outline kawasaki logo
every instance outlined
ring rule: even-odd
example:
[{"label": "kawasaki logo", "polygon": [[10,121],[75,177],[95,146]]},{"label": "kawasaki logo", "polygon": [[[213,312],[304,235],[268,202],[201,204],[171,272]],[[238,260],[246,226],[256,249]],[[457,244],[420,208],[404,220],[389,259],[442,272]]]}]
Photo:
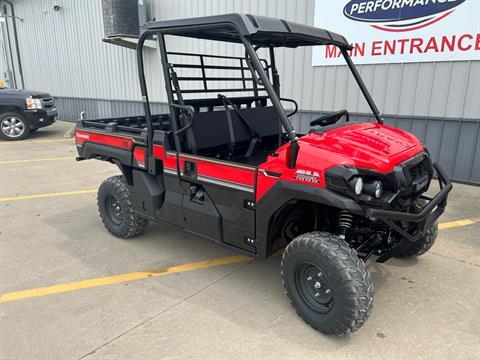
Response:
[{"label": "kawasaki logo", "polygon": [[90,135],[88,134],[86,134],[78,132],[76,133],[76,137],[86,139],[88,140],[90,137]]},{"label": "kawasaki logo", "polygon": [[397,32],[414,30],[422,28],[432,24],[444,18],[450,14],[460,5],[466,0],[350,0],[344,8],[343,12],[346,17],[352,20],[371,23],[375,23],[373,27],[380,30]]}]

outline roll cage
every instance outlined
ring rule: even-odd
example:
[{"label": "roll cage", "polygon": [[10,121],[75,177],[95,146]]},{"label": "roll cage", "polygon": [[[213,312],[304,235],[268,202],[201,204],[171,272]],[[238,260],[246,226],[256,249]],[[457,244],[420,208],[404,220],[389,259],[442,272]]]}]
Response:
[{"label": "roll cage", "polygon": [[[155,173],[155,165],[153,155],[153,134],[152,117],[144,71],[143,46],[147,37],[156,36],[158,41],[170,113],[171,126],[177,151],[181,151],[180,136],[191,127],[195,109],[191,105],[195,101],[184,101],[182,94],[239,91],[253,91],[255,102],[270,100],[286,133],[290,146],[288,166],[294,169],[298,152],[298,139],[288,117],[281,103],[282,100],[293,101],[296,111],[298,107],[294,100],[280,98],[279,77],[275,63],[274,48],[279,47],[295,48],[299,46],[334,45],[339,48],[377,121],[383,123],[382,117],[348,53],[353,48],[343,36],[323,29],[278,19],[253,15],[237,14],[222,15],[147,23],[139,39],[137,46],[137,59],[139,79],[147,129],[147,170],[151,173]],[[168,52],[166,48],[165,35],[171,35],[244,44],[246,57],[220,56]],[[241,81],[241,88],[228,89],[224,88],[208,89],[207,80],[221,80],[219,79],[206,77],[205,70],[210,67],[220,69],[228,68],[241,70],[242,77],[229,80]],[[239,65],[232,67],[205,65],[204,59],[210,57],[237,60]],[[201,63],[182,65],[168,62],[169,55],[192,56],[198,57]],[[188,67],[200,69],[203,74],[199,77],[178,77],[174,67]],[[198,90],[180,90],[177,83],[182,80],[199,81],[203,82],[203,88]],[[258,48],[268,48],[270,59],[270,65],[258,57],[257,52]],[[219,96],[219,101],[210,102],[212,106],[224,105],[227,109],[226,99]],[[265,91],[268,96],[258,97],[258,91]],[[246,88],[246,81],[252,81],[254,87]],[[233,107],[238,99],[227,99]],[[179,129],[177,120],[183,125]],[[251,77],[247,77],[245,73],[250,73]]]}]

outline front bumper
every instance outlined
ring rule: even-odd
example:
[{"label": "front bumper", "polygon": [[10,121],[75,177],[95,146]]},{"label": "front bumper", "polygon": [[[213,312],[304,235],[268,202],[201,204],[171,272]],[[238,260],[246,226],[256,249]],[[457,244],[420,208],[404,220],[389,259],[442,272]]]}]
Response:
[{"label": "front bumper", "polygon": [[[433,198],[423,196],[421,197],[429,202],[417,213],[370,208],[365,209],[365,213],[368,217],[372,217],[381,220],[402,236],[405,239],[399,243],[390,251],[377,259],[378,262],[383,262],[397,253],[404,246],[410,241],[418,241],[426,231],[431,227],[444,211],[447,203],[447,197],[452,188],[452,184],[439,164],[436,163],[432,165],[436,171],[438,178],[440,190]],[[414,230],[410,232],[398,225],[395,221],[400,221],[410,223],[415,223]]]},{"label": "front bumper", "polygon": [[34,129],[43,127],[51,125],[55,120],[55,118],[58,114],[58,110],[54,107],[46,109],[26,110],[24,112],[26,118],[29,124],[30,128]]}]

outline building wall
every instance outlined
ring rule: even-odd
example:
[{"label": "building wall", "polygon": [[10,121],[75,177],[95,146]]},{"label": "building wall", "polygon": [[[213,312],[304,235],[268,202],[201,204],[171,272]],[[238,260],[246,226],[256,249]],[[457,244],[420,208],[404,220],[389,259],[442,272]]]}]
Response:
[{"label": "building wall", "polygon": [[6,54],[5,42],[5,38],[3,35],[3,26],[0,26],[0,79],[6,87],[7,85],[8,87],[8,74],[7,76],[8,64]]},{"label": "building wall", "polygon": [[[76,118],[80,110],[87,110],[87,116],[96,117],[141,112],[139,91],[134,51],[102,42],[103,24],[100,0],[15,0],[16,14],[25,20],[17,25],[26,87],[46,90],[58,97],[62,116]],[[387,122],[413,132],[431,148],[433,156],[441,162],[455,179],[480,183],[480,82],[480,61],[362,65],[358,68],[382,113],[386,114]],[[346,66],[311,67],[311,48],[277,50],[278,67],[282,81],[282,96],[297,99],[302,110],[293,123],[303,132],[308,128],[308,119],[315,113],[344,109],[360,115],[369,111],[367,106]],[[242,12],[276,17],[313,25],[314,0],[146,0],[149,18],[158,20],[236,12]],[[160,110],[165,100],[158,51],[147,48],[145,58],[151,98]],[[167,42],[172,50],[239,54],[231,45],[176,38]],[[51,9],[54,3],[63,6],[57,13]]]}]

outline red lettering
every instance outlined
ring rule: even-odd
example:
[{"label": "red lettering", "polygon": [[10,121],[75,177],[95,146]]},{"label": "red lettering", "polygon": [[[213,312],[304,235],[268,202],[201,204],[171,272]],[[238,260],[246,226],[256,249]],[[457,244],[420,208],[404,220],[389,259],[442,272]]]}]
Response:
[{"label": "red lettering", "polygon": [[353,56],[364,56],[365,52],[365,43],[360,44],[356,43],[353,50],[352,49]]},{"label": "red lettering", "polygon": [[405,50],[405,45],[407,41],[408,43],[408,39],[400,39],[396,41],[398,41],[398,42],[401,46],[400,54],[404,54]]},{"label": "red lettering", "polygon": [[[475,34],[470,34],[456,35],[437,37],[432,36],[427,39],[419,38],[413,38],[390,40],[379,40],[371,42],[371,56],[376,56],[403,55],[406,53],[415,54],[462,51],[480,51],[480,33]],[[365,49],[368,44],[364,43],[352,43],[353,49],[349,51],[350,56],[365,56]],[[335,45],[326,45],[326,58],[340,57],[341,53]]]},{"label": "red lettering", "polygon": [[437,52],[439,51],[436,39],[435,37],[431,37],[428,42],[426,48],[425,46],[424,52],[429,52],[427,51],[434,50],[432,51]]},{"label": "red lettering", "polygon": [[463,40],[467,38],[471,40],[473,40],[473,36],[469,34],[463,34],[458,40],[458,46],[459,50],[463,51],[467,51],[471,49],[472,48],[472,44],[469,44],[466,46],[463,45]]},{"label": "red lettering", "polygon": [[388,52],[392,55],[396,54],[395,53],[396,44],[396,40],[393,40],[391,44],[388,40],[386,42],[385,40],[384,52],[383,50],[383,55],[387,55],[387,51]]},{"label": "red lettering", "polygon": [[455,40],[456,36],[454,34],[448,43],[448,41],[449,39],[445,36],[442,37],[441,49],[441,53],[445,51],[445,46],[447,46],[450,52],[455,50]]},{"label": "red lettering", "polygon": [[326,45],[326,52],[325,57],[328,58],[336,57],[340,56],[336,53],[339,52],[337,46],[333,45]]},{"label": "red lettering", "polygon": [[419,52],[417,53],[423,53],[423,52],[420,46],[423,44],[423,39],[421,38],[412,38],[410,44],[410,54],[413,54],[413,50],[415,49]]},{"label": "red lettering", "polygon": [[382,55],[381,52],[381,47],[382,41],[376,41],[372,43],[372,50],[371,55],[373,56],[377,56]]}]

